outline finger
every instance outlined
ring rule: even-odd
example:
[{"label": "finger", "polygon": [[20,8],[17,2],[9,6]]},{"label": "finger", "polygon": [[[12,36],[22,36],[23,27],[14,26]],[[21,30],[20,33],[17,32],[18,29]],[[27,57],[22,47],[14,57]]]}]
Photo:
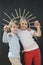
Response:
[{"label": "finger", "polygon": [[35,23],[38,23],[40,21],[35,21]]},{"label": "finger", "polygon": [[39,21],[38,23],[34,23],[35,26],[40,26],[40,25]]}]

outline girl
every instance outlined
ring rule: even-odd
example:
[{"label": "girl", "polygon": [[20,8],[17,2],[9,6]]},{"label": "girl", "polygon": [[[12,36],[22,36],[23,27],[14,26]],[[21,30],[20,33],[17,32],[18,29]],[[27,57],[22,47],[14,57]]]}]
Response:
[{"label": "girl", "polygon": [[[33,38],[33,36],[36,37],[40,37],[41,35],[40,23],[37,21],[35,21],[34,25],[37,29],[37,31],[33,30],[28,28],[28,23],[27,19],[23,18],[21,19],[20,20],[20,28],[18,32],[18,35],[24,48],[23,53],[24,51],[24,57],[25,65],[32,65],[32,61],[34,61],[34,65],[41,65],[41,55],[40,50],[38,45]],[[28,29],[30,30],[27,30]]]}]

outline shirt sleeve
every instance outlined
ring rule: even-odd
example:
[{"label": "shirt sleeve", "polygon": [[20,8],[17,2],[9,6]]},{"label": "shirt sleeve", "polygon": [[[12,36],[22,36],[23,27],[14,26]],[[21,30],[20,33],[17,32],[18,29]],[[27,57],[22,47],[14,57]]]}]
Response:
[{"label": "shirt sleeve", "polygon": [[5,44],[6,43],[8,42],[7,33],[8,32],[4,32],[3,35],[2,40]]},{"label": "shirt sleeve", "polygon": [[33,36],[33,34],[37,31],[34,30],[32,30],[30,31],[32,36]]}]

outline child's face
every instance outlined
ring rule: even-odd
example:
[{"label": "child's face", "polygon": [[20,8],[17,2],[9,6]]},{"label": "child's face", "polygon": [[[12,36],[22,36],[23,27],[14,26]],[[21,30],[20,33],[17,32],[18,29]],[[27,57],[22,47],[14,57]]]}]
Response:
[{"label": "child's face", "polygon": [[18,30],[18,27],[15,23],[13,26],[12,24],[11,31],[12,33],[16,34]]},{"label": "child's face", "polygon": [[20,26],[22,27],[19,27],[23,30],[26,30],[28,27],[28,22],[25,20],[24,20],[20,22]]}]

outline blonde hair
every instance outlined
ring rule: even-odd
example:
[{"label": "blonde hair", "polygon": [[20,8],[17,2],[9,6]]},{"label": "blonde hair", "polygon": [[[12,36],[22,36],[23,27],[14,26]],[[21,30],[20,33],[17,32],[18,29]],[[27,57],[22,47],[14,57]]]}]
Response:
[{"label": "blonde hair", "polygon": [[19,24],[17,20],[12,19],[9,24],[10,29],[15,23],[19,28]]},{"label": "blonde hair", "polygon": [[21,21],[25,20],[28,21],[27,18],[22,17],[20,20]]},{"label": "blonde hair", "polygon": [[27,18],[21,18],[20,21],[21,22],[24,20],[26,20],[29,25],[29,20],[28,22]]},{"label": "blonde hair", "polygon": [[[24,20],[26,20],[29,27],[29,20],[28,22],[27,18],[21,18],[20,21],[21,22]],[[20,23],[19,24],[20,26]]]}]

